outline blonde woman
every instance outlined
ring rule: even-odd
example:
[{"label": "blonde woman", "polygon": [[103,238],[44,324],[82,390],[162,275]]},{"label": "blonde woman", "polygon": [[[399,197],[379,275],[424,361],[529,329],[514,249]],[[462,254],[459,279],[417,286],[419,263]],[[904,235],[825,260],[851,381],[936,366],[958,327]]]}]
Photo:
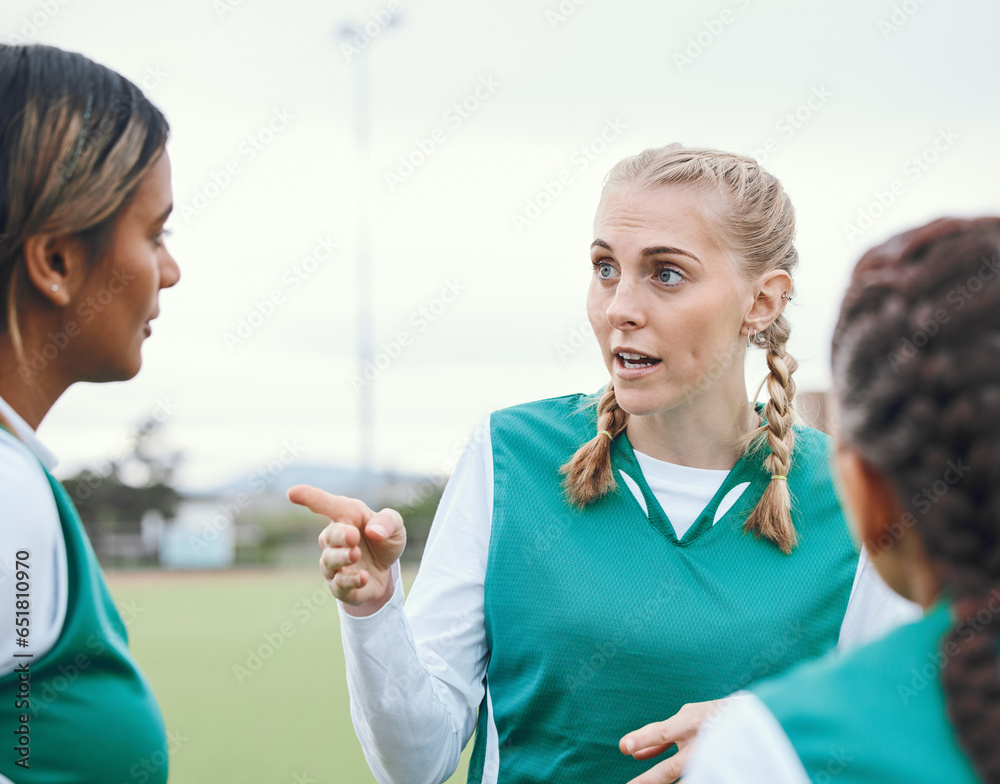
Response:
[{"label": "blonde woman", "polygon": [[0,757],[0,782],[116,782],[136,780],[157,784],[167,781],[168,755],[163,720],[153,692],[129,652],[125,630],[72,500],[51,473],[55,460],[34,432],[63,392],[73,383],[119,381],[133,377],[141,366],[141,348],[158,313],[158,292],[178,282],[179,268],[163,244],[164,226],[172,206],[167,121],[133,83],[80,55],[42,46],[0,46],[0,473],[0,598],[3,653],[0,662],[0,725],[9,743]]},{"label": "blonde woman", "polygon": [[[673,781],[681,774],[689,742],[705,714],[732,691],[834,648],[885,630],[910,611],[880,583],[852,543],[830,480],[827,437],[793,422],[795,360],[786,353],[796,253],[792,207],[779,182],[750,159],[726,153],[673,146],[644,152],[616,164],[606,180],[595,219],[587,310],[611,379],[596,395],[573,394],[496,411],[483,422],[446,488],[405,612],[397,560],[405,542],[403,522],[393,509],[374,513],[359,502],[305,487],[292,488],[290,497],[332,520],[320,537],[322,570],[340,604],[354,724],[372,770],[381,782],[443,782],[454,770],[464,745],[476,729],[469,782]],[[750,347],[767,352],[769,403],[755,407],[747,399],[743,359]]]}]

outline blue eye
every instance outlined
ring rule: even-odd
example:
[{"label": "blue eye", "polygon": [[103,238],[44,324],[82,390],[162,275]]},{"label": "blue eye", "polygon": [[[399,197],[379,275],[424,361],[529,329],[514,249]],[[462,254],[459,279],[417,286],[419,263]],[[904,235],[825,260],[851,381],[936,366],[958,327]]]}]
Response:
[{"label": "blue eye", "polygon": [[613,265],[605,261],[594,261],[593,266],[596,274],[599,279],[608,279],[613,277],[615,271]]},{"label": "blue eye", "polygon": [[[663,268],[658,271],[658,280],[662,283],[673,286],[682,282],[683,278],[677,270],[670,268]],[[672,280],[670,275],[674,276]]]}]

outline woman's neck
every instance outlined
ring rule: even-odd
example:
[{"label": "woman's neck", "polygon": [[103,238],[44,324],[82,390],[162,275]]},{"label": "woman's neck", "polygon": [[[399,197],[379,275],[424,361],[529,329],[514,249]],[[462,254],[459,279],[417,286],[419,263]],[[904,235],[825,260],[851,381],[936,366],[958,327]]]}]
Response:
[{"label": "woman's neck", "polygon": [[758,427],[760,420],[746,396],[745,388],[731,393],[720,400],[718,395],[703,395],[686,401],[671,409],[643,416],[630,415],[626,431],[630,442],[635,450],[667,462],[696,468],[729,469],[738,461],[743,452],[742,445],[747,434]]},{"label": "woman's neck", "polygon": [[31,365],[32,347],[26,344],[24,348],[25,364],[19,360],[8,335],[0,335],[0,395],[32,429],[36,430],[48,412],[69,385],[61,380],[62,375],[59,371],[58,357],[54,360],[37,369]]}]

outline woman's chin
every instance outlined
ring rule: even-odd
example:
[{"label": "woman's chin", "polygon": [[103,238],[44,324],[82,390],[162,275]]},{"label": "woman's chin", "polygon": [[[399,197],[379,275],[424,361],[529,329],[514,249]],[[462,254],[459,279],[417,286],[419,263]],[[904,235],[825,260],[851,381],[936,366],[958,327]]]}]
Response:
[{"label": "woman's chin", "polygon": [[618,406],[631,416],[644,416],[662,409],[662,394],[654,390],[638,390],[616,385],[615,392]]}]

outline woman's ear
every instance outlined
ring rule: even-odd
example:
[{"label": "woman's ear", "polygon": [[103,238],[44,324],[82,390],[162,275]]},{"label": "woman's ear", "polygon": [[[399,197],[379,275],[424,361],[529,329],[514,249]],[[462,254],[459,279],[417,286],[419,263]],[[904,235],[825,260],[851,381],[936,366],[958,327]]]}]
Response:
[{"label": "woman's ear", "polygon": [[64,236],[34,235],[25,239],[24,250],[25,263],[28,278],[40,297],[48,301],[57,307],[64,307],[71,301],[76,289],[86,277],[88,266],[87,254],[81,242],[74,238]]},{"label": "woman's ear", "polygon": [[745,320],[747,325],[760,332],[770,326],[782,313],[791,296],[792,288],[792,280],[789,274],[783,270],[773,270],[761,276],[756,283],[753,291],[754,299]]}]

